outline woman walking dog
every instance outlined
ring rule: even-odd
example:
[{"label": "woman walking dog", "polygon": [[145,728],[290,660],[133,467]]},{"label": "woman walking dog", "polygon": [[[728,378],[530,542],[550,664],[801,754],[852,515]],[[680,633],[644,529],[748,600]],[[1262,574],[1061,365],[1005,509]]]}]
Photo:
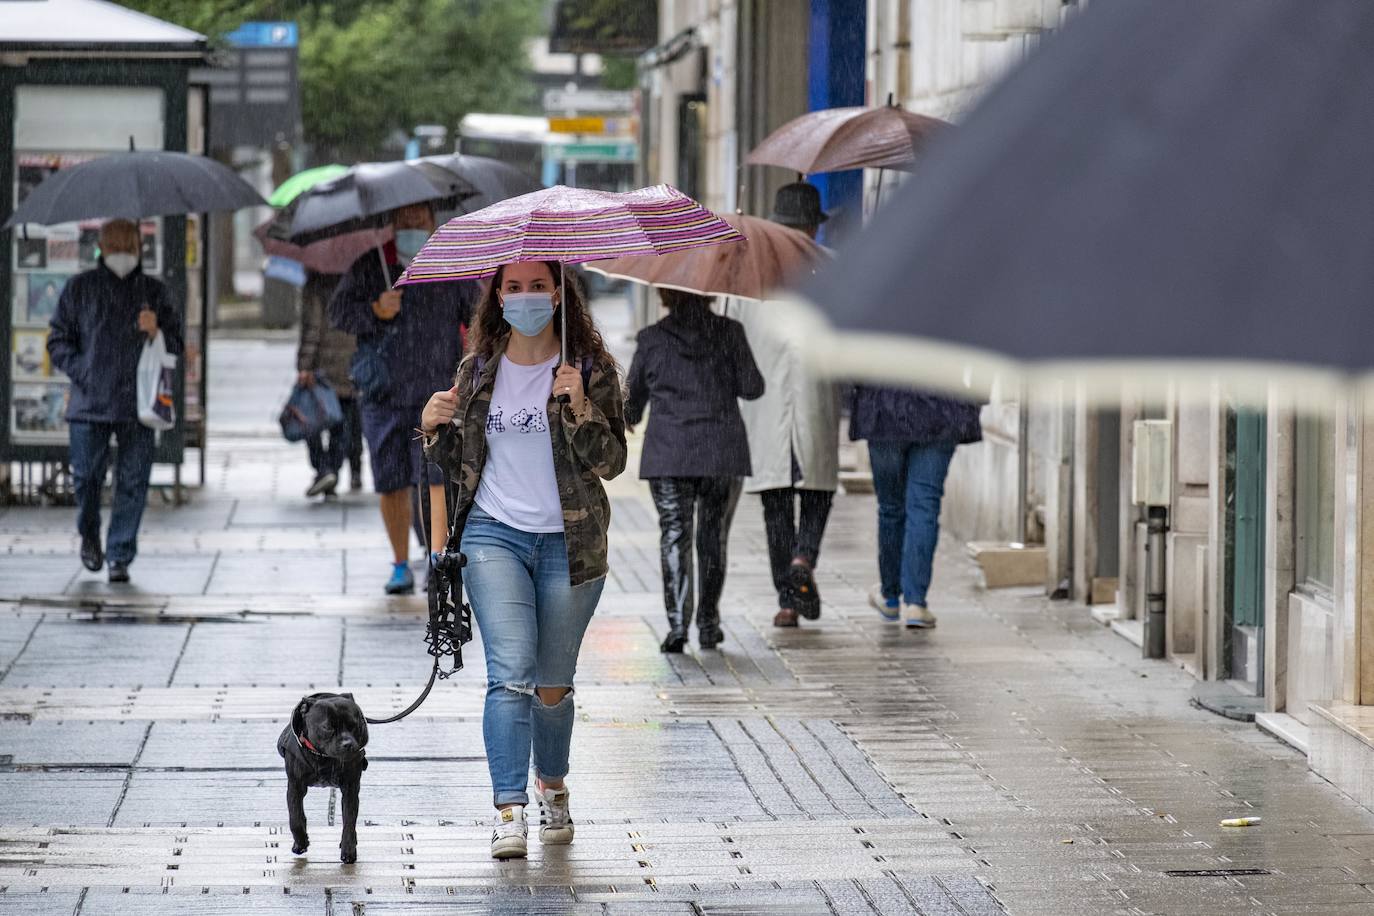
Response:
[{"label": "woman walking dog", "polygon": [[[608,567],[607,533],[610,507],[601,482],[619,475],[626,465],[623,396],[618,371],[588,313],[579,283],[562,277],[563,266],[555,262],[516,262],[499,268],[477,310],[453,388],[433,394],[421,415],[427,456],[441,465],[455,485],[457,517],[467,514],[461,547],[468,559],[464,581],[482,637],[488,673],[483,730],[496,814],[490,854],[499,860],[527,855],[528,769],[533,755],[542,844],[571,844],[574,832],[565,782],[574,717],[573,684],[580,644],[600,597]],[[559,309],[566,309],[568,363],[560,366]]]}]

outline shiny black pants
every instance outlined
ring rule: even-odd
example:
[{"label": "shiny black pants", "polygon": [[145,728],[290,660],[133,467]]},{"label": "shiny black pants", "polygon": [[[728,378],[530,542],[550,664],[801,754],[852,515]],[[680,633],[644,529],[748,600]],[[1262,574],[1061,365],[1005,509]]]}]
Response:
[{"label": "shiny black pants", "polygon": [[[685,637],[690,627],[695,605],[698,630],[707,637],[719,634],[719,604],[725,580],[728,533],[743,481],[732,477],[674,477],[649,479],[650,489],[660,520],[662,570],[665,606],[671,634]],[[693,549],[694,543],[698,569],[698,600],[694,601]]]},{"label": "shiny black pants", "polygon": [[829,491],[803,490],[787,487],[760,491],[772,579],[779,596],[780,607],[796,607],[788,574],[793,559],[802,558],[813,570],[817,563],[821,543],[835,494]]}]

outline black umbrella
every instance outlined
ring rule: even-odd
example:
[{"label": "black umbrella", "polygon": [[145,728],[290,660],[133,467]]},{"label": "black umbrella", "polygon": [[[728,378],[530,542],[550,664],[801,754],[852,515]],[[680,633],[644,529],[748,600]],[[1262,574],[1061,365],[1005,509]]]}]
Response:
[{"label": "black umbrella", "polygon": [[469,213],[506,199],[541,190],[544,186],[519,169],[500,160],[480,156],[457,154],[426,156],[416,161],[434,164],[454,173],[474,188],[476,192],[473,196],[464,198],[460,203],[459,209],[464,213]]},{"label": "black umbrella", "polygon": [[137,151],[107,155],[57,172],[37,186],[5,223],[5,229],[24,223],[51,225],[89,219],[125,217],[130,219],[179,214],[227,211],[266,204],[262,197],[230,168],[203,156],[168,151]]},{"label": "black umbrella", "polygon": [[1374,40],[1374,4],[1366,0],[1117,0],[1090,5],[987,96],[959,129],[937,139],[909,182],[806,292],[844,335],[824,338],[836,372],[934,382],[931,340],[945,345],[944,370],[966,366],[992,351],[1024,362],[1186,360],[1209,369],[1259,360],[1351,371],[1374,368]]},{"label": "black umbrella", "polygon": [[431,203],[438,209],[452,208],[463,199],[477,193],[476,189],[458,176],[436,164],[417,160],[359,164],[338,178],[318,184],[298,196],[279,212],[268,229],[268,236],[300,245],[357,230],[383,227],[397,208],[419,203]]}]

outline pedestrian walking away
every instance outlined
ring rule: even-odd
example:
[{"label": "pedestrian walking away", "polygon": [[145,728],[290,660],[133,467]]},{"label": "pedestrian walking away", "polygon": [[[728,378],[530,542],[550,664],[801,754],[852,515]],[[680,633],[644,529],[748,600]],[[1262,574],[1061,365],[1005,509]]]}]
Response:
[{"label": "pedestrian walking away", "polygon": [[[490,855],[498,859],[526,856],[529,765],[533,757],[542,844],[570,844],[574,835],[567,778],[574,713],[573,684],[583,636],[599,601],[608,569],[609,502],[602,483],[624,471],[626,456],[623,392],[618,371],[590,317],[579,281],[563,277],[561,263],[533,261],[508,264],[497,271],[475,314],[467,352],[451,385],[431,396],[421,418],[426,452],[454,482],[454,513],[462,528],[461,549],[468,559],[464,582],[483,641],[487,670],[483,733],[496,813]],[[568,362],[560,364],[560,323],[566,322]]]},{"label": "pedestrian walking away", "polygon": [[[98,266],[72,277],[63,289],[52,318],[47,344],[52,364],[72,381],[66,417],[70,427],[69,453],[78,509],[77,528],[81,538],[81,561],[88,570],[99,571],[108,557],[108,580],[116,583],[129,581],[129,567],[137,554],[137,537],[145,506],[155,448],[155,432],[138,421],[136,368],[145,342],[161,333],[168,353],[179,354],[183,351],[182,321],[166,286],[141,270],[141,235],[135,222],[119,219],[106,222],[100,229]],[[102,550],[100,507],[103,482],[110,463],[110,439],[116,441],[114,491],[107,542]]]},{"label": "pedestrian walking away", "polygon": [[342,276],[309,271],[301,296],[301,318],[300,341],[297,353],[298,384],[309,386],[320,380],[332,387],[339,400],[344,419],[341,426],[307,438],[308,457],[316,475],[305,494],[309,497],[334,495],[345,458],[349,466],[350,489],[361,489],[362,430],[356,391],[348,372],[356,349],[356,337],[330,325],[327,314],[329,302]]},{"label": "pedestrian walking away", "polygon": [[432,391],[448,387],[462,352],[462,327],[469,322],[478,287],[471,281],[390,287],[435,229],[434,211],[425,203],[400,208],[392,215],[395,239],[381,250],[362,254],[339,285],[329,305],[332,326],[358,338],[350,373],[359,389],[363,435],[367,441],[375,490],[380,494],[380,509],[393,554],[393,566],[384,590],[389,594],[406,594],[414,591],[414,578],[409,566],[408,533],[413,522],[411,494],[423,475],[431,493],[431,543],[424,545],[428,551],[438,551],[448,526],[441,474],[424,463],[416,425]]},{"label": "pedestrian walking away", "polygon": [[[683,652],[695,610],[701,648],[716,648],[723,640],[719,607],[726,576],[726,541],[743,478],[751,472],[749,444],[737,400],[759,398],[766,388],[739,322],[711,312],[711,298],[664,288],[659,291],[662,303],[670,311],[664,319],[640,332],[630,373],[625,417],[632,428],[650,407],[639,477],[648,480],[659,519],[664,600],[669,629],[660,649],[665,653]],[[694,598],[693,541],[699,572]]]},{"label": "pedestrian walking away", "polygon": [[[805,369],[795,323],[785,303],[731,300],[727,312],[742,323],[755,360],[768,383],[766,392],[756,400],[739,403],[748,434],[752,473],[744,482],[744,491],[758,494],[762,503],[770,568],[779,606],[772,623],[779,627],[798,627],[799,618],[817,619],[821,612],[821,601],[814,574],[838,479],[839,412],[837,386]],[[771,221],[793,228],[813,239],[828,216],[821,208],[819,191],[807,182],[796,182],[778,189]]]},{"label": "pedestrian walking away", "polygon": [[878,559],[880,583],[870,591],[869,602],[887,621],[902,620],[908,628],[934,627],[937,619],[929,610],[927,597],[939,532],[939,520],[946,476],[957,445],[981,441],[980,408],[974,403],[915,390],[858,385],[851,394],[850,439],[867,439],[878,506]]}]

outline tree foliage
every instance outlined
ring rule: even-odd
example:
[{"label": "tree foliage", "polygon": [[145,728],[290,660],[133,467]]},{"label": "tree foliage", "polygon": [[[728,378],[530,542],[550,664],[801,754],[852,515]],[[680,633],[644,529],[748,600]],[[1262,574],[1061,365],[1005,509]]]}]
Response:
[{"label": "tree foliage", "polygon": [[219,0],[126,0],[126,5],[208,35],[214,42],[246,21],[296,21],[300,31],[299,65],[305,138],[320,159],[375,158],[384,139],[398,130],[408,135],[416,124],[442,124],[454,130],[462,116],[471,111],[528,112],[535,108],[525,46],[541,29],[544,4],[541,0],[244,0],[230,5]]}]

